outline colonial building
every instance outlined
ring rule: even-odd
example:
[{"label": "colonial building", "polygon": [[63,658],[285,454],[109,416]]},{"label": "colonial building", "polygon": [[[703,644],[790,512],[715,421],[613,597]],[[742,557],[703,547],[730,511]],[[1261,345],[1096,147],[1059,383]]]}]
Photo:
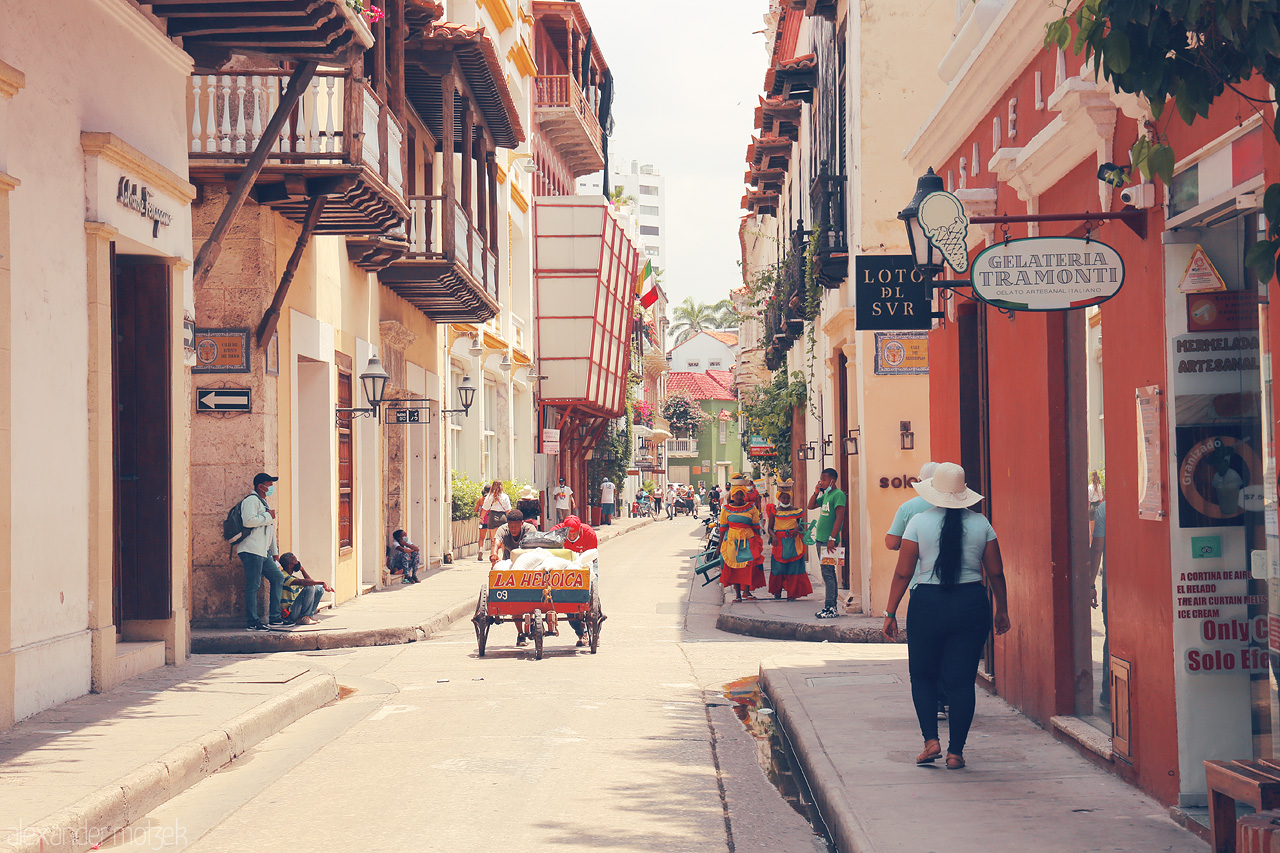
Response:
[{"label": "colonial building", "polygon": [[731,371],[736,360],[738,341],[738,334],[734,331],[714,331],[702,330],[673,346],[669,351],[672,369],[677,371],[705,373],[710,370]]},{"label": "colonial building", "polygon": [[735,376],[744,400],[778,373],[804,377],[808,397],[793,419],[790,447],[775,448],[789,460],[799,493],[806,494],[823,468],[835,468],[848,498],[845,565],[840,578],[866,613],[882,612],[896,556],[882,545],[898,505],[914,495],[909,482],[930,458],[927,355],[907,367],[886,364],[882,356],[886,343],[924,334],[882,326],[880,332],[858,326],[858,272],[906,252],[906,234],[896,216],[901,205],[897,187],[914,179],[900,154],[914,131],[901,117],[926,113],[944,88],[928,62],[912,61],[902,51],[909,44],[912,56],[943,56],[953,19],[947,5],[882,4],[873,15],[848,2],[772,2],[766,31],[769,58],[747,155],[745,217],[740,230],[744,288],[732,296],[745,312]]},{"label": "colonial building", "polygon": [[[1273,759],[1277,756],[1276,617],[1280,612],[1273,428],[1277,412],[1269,380],[1276,333],[1267,304],[1277,296],[1275,280],[1260,286],[1243,265],[1247,251],[1265,232],[1260,188],[1280,178],[1280,150],[1249,98],[1268,98],[1261,80],[1220,96],[1208,115],[1189,127],[1175,118],[1159,126],[1177,156],[1171,184],[1132,182],[1123,191],[1098,180],[1100,166],[1127,163],[1130,146],[1152,126],[1150,104],[1111,89],[1078,57],[1044,49],[1043,28],[1062,11],[1031,0],[986,1],[963,7],[940,71],[947,86],[906,151],[911,170],[958,195],[970,217],[1021,218],[969,228],[968,256],[1014,241],[1002,251],[1019,252],[1021,238],[1066,238],[1094,259],[1123,259],[1119,292],[1103,304],[1068,311],[1069,301],[1032,314],[1023,299],[997,305],[974,300],[968,287],[945,292],[930,340],[930,387],[935,457],[961,461],[999,535],[1009,579],[1012,631],[992,642],[982,675],[994,691],[1100,763],[1168,804],[1194,828],[1205,817],[1205,759]],[[909,183],[894,194],[904,206],[914,189]],[[975,288],[989,282],[974,265]]]},{"label": "colonial building", "polygon": [[[197,187],[188,181],[190,157],[196,150],[230,160],[250,129],[260,135],[283,96],[278,79],[282,63],[311,80],[319,63],[342,68],[374,43],[366,22],[339,0],[275,3],[250,35],[217,4],[95,0],[39,4],[11,17],[0,37],[0,298],[9,308],[0,327],[0,373],[9,398],[0,409],[0,462],[15,499],[4,504],[0,558],[0,727],[92,689],[102,691],[145,669],[186,659],[195,592],[191,566],[195,508],[249,487],[222,488],[187,476],[207,448],[191,438],[195,391],[189,371],[200,356],[189,331],[199,311],[194,291],[192,221],[202,216]],[[235,71],[211,79],[194,71],[222,69],[232,53],[247,50],[278,76],[249,83]],[[244,483],[267,459],[252,450],[256,424],[252,415],[242,428],[246,441],[227,444],[225,464],[242,466]],[[259,107],[247,114],[225,111],[235,85],[256,87]],[[197,150],[190,104],[203,93],[205,98]],[[249,302],[248,289],[222,300]],[[20,370],[10,365],[10,352],[22,352]],[[259,394],[260,413],[275,405]],[[58,570],[49,571],[51,541]]]},{"label": "colonial building", "polygon": [[676,427],[673,439],[667,441],[668,465],[667,471],[670,481],[684,483],[704,483],[708,489],[715,483],[727,484],[731,474],[741,468],[742,450],[738,427],[738,406],[729,371],[711,370],[702,373],[674,371],[667,378],[668,392],[684,392],[699,404],[706,420],[694,434]]}]

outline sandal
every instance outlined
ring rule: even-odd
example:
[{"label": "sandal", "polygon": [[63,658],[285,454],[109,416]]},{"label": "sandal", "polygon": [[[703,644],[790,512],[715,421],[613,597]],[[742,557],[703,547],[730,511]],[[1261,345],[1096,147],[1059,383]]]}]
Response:
[{"label": "sandal", "polygon": [[742,594],[742,600],[747,600],[752,601],[759,600],[753,594],[753,593],[749,591]]},{"label": "sandal", "polygon": [[[925,742],[924,749],[921,754],[917,756],[916,761],[917,766],[922,766],[928,764],[932,764],[942,756],[942,749],[939,740],[929,740]],[[934,749],[930,749],[930,744],[934,744]]]},{"label": "sandal", "polygon": [[963,756],[949,753],[948,754],[945,762],[947,769],[961,769],[965,767],[966,763]]}]

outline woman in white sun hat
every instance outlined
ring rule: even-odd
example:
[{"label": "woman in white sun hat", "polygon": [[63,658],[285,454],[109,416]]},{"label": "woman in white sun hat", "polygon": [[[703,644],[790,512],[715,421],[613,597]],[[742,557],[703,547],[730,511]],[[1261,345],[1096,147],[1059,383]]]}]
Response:
[{"label": "woman in white sun hat", "polygon": [[[963,751],[975,709],[975,678],[983,647],[992,626],[999,635],[1010,629],[1002,561],[995,532],[986,517],[968,508],[984,499],[966,486],[964,470],[958,464],[939,463],[932,477],[912,485],[934,507],[911,518],[902,536],[901,548],[886,607],[884,634],[891,639],[898,635],[896,611],[909,586],[912,592],[908,645],[912,698],[925,744],[916,764],[931,764],[942,756],[936,711],[940,679],[946,690],[950,706],[947,769],[959,769],[965,766]],[[994,619],[988,597],[988,588],[995,605]]]}]

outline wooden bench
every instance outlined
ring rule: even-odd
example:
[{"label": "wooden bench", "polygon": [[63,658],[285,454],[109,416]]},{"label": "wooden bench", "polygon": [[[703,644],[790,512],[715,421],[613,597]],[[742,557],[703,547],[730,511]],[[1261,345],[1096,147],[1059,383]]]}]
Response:
[{"label": "wooden bench", "polygon": [[1209,800],[1211,844],[1214,853],[1233,853],[1236,849],[1236,802],[1243,802],[1259,812],[1280,807],[1280,762],[1269,760],[1252,761],[1246,760],[1229,761],[1207,760],[1204,763]]}]

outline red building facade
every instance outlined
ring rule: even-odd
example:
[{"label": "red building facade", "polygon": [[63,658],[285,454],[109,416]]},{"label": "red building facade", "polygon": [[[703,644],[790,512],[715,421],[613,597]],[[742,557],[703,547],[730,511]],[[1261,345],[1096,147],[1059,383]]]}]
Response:
[{"label": "red building facade", "polygon": [[[1244,256],[1264,226],[1261,187],[1280,178],[1280,151],[1268,132],[1271,106],[1262,115],[1229,91],[1206,118],[1187,128],[1170,108],[1156,125],[1144,103],[1096,81],[1078,58],[1043,49],[1043,27],[1056,13],[1042,4],[1014,0],[994,17],[907,153],[918,174],[932,166],[971,215],[1081,214],[1081,220],[972,227],[968,244],[971,258],[994,241],[1032,236],[1088,236],[1113,246],[1125,260],[1124,286],[1101,307],[1044,313],[1006,312],[974,300],[964,287],[937,298],[940,317],[929,337],[933,459],[961,461],[999,535],[1008,577],[1012,632],[993,641],[983,671],[992,690],[1102,764],[1191,819],[1205,803],[1204,759],[1275,758],[1280,734],[1275,675],[1280,636],[1267,636],[1278,612],[1278,531],[1270,370],[1275,337],[1266,306],[1276,283],[1260,287],[1244,267]],[[1178,154],[1173,182],[1119,192],[1096,178],[1103,162],[1125,163],[1137,135],[1157,128]],[[1085,222],[1086,214],[1135,207],[1143,212],[1134,228],[1119,220]],[[1216,275],[1187,276],[1207,256]],[[1142,421],[1142,404],[1155,405],[1156,420]],[[1245,93],[1266,98],[1262,84]]]}]

